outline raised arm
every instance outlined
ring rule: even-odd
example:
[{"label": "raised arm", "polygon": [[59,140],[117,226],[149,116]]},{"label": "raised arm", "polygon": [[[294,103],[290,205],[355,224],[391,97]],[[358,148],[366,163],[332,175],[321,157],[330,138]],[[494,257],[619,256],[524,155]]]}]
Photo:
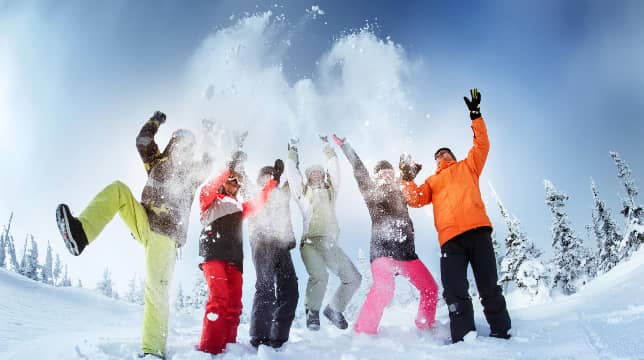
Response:
[{"label": "raised arm", "polygon": [[473,142],[473,146],[467,155],[466,162],[471,169],[479,176],[481,175],[489,152],[490,146],[486,126],[482,117],[480,117],[472,121],[472,127],[474,135]]},{"label": "raised arm", "polygon": [[339,191],[340,185],[340,172],[338,160],[337,155],[334,149],[327,142],[324,147],[324,152],[327,158],[326,171],[329,177],[331,185],[336,197]]},{"label": "raised arm", "polygon": [[275,180],[270,178],[266,183],[262,190],[256,197],[251,200],[247,201],[243,203],[242,212],[242,216],[244,219],[254,214],[262,209],[265,205],[268,200],[270,194],[277,185],[279,183]]},{"label": "raised arm", "polygon": [[340,146],[350,163],[353,168],[354,172],[354,176],[358,184],[358,186],[363,196],[367,196],[370,190],[374,188],[374,183],[370,176],[368,171],[359,157],[355,151],[345,139],[338,138],[335,134],[333,137],[334,141]]},{"label": "raised arm", "polygon": [[261,210],[265,205],[268,200],[270,194],[273,190],[279,184],[280,178],[284,170],[284,164],[281,159],[277,159],[274,164],[273,169],[272,177],[268,180],[266,182],[260,194],[250,201],[244,202],[242,210],[242,217],[246,218]]},{"label": "raised arm", "polygon": [[426,205],[430,204],[432,200],[432,192],[431,188],[429,184],[429,178],[424,183],[419,186],[413,181],[409,181],[401,180],[402,191],[405,199],[408,205],[412,207],[419,208]]},{"label": "raised arm", "polygon": [[472,127],[474,135],[473,146],[465,159],[466,163],[474,173],[480,176],[482,172],[489,152],[490,144],[485,123],[482,118],[480,110],[481,93],[475,88],[470,90],[471,100],[464,96],[464,100],[470,112],[470,117],[472,121]]},{"label": "raised arm", "polygon": [[199,184],[212,172],[214,163],[214,157],[211,155],[216,144],[215,132],[214,129],[215,124],[213,120],[203,119],[202,122],[203,137],[199,148],[202,153],[201,160],[195,163],[194,167],[195,167],[193,174],[193,181]]},{"label": "raised arm", "polygon": [[295,199],[299,200],[303,195],[303,179],[301,174],[298,168],[299,160],[299,155],[297,149],[296,144],[289,143],[289,152],[288,157],[285,163],[285,173],[289,186],[292,195]]},{"label": "raised arm", "polygon": [[154,139],[160,125],[164,123],[166,119],[166,115],[160,111],[156,111],[152,117],[144,124],[136,138],[136,146],[145,168],[146,172],[149,173],[161,156],[159,148]]},{"label": "raised arm", "polygon": [[230,175],[231,172],[229,168],[226,168],[217,176],[211,180],[206,183],[201,190],[199,199],[200,203],[200,208],[202,216],[208,208],[216,198],[219,190],[222,185],[223,185]]}]

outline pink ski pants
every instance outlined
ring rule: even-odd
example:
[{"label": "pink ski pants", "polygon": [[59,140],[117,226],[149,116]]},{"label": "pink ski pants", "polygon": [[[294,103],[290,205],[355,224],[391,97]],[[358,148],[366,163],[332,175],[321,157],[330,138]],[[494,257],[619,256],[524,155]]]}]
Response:
[{"label": "pink ski pants", "polygon": [[419,329],[424,330],[431,328],[435,321],[435,317],[438,294],[438,287],[430,272],[421,260],[400,261],[385,257],[381,257],[374,260],[371,264],[371,269],[373,280],[372,286],[364,303],[354,327],[355,332],[359,333],[376,334],[385,308],[393,298],[395,286],[395,276],[401,275],[407,278],[420,292],[420,300],[415,323]]}]

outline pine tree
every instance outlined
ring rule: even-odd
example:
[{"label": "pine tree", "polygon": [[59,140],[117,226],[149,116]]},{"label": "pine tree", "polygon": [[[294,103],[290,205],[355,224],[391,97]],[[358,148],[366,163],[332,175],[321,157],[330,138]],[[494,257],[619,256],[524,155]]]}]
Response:
[{"label": "pine tree", "polygon": [[492,244],[494,252],[496,263],[497,269],[500,269],[503,258],[503,256],[501,252],[501,248],[497,238],[497,233],[496,229],[493,229],[491,237],[492,239]]},{"label": "pine tree", "polygon": [[54,285],[53,274],[53,258],[51,245],[48,240],[45,262],[42,266],[41,277],[41,281],[44,283]]},{"label": "pine tree", "polygon": [[544,180],[544,185],[546,193],[546,203],[550,209],[554,216],[552,229],[553,239],[552,243],[554,251],[552,285],[553,288],[559,287],[567,295],[575,293],[578,289],[578,281],[582,279],[583,273],[582,265],[585,263],[584,258],[582,240],[574,234],[569,222],[567,212],[565,206],[565,202],[569,199],[568,195],[557,190],[549,180]]},{"label": "pine tree", "polygon": [[[521,266],[525,261],[529,261],[533,263],[541,263],[537,259],[541,256],[542,252],[536,248],[532,242],[528,239],[526,234],[521,229],[520,224],[516,216],[511,216],[505,207],[500,197],[490,183],[491,190],[504,221],[507,227],[507,234],[505,240],[505,246],[506,252],[501,262],[500,273],[500,282],[506,290],[514,282],[518,288],[526,288],[531,285],[543,280],[546,275],[545,273],[539,273],[535,270],[546,268],[537,264],[532,264],[529,272],[524,271],[523,275],[519,277],[519,271]],[[527,278],[527,275],[538,276],[535,280]]]},{"label": "pine tree", "polygon": [[623,238],[620,247],[620,259],[629,258],[639,247],[644,241],[644,209],[637,203],[636,198],[638,194],[638,189],[635,184],[634,180],[631,176],[631,170],[627,163],[621,158],[617,152],[609,152],[617,168],[618,176],[626,192],[626,196],[622,198],[623,208],[621,212],[625,218],[625,229]]},{"label": "pine tree", "polygon": [[3,227],[3,231],[0,235],[0,268],[7,268],[6,261],[6,257],[8,246],[10,230],[11,225],[13,217],[13,211],[10,215],[7,225]]},{"label": "pine tree", "polygon": [[132,303],[143,305],[144,301],[144,285],[142,281],[136,276],[137,275],[133,276],[128,284],[128,290],[125,296],[125,300]]},{"label": "pine tree", "polygon": [[174,305],[175,305],[175,309],[179,312],[184,312],[188,304],[186,302],[186,298],[183,293],[182,285],[183,284],[179,283],[176,297]]},{"label": "pine tree", "polygon": [[[62,279],[59,286],[66,287],[70,287],[72,286],[72,282],[68,274],[68,268],[66,264],[64,267],[64,271]],[[78,282],[78,287],[82,287],[82,285],[80,282],[80,278]]]},{"label": "pine tree", "polygon": [[13,235],[9,234],[5,241],[5,245],[7,249],[9,263],[6,268],[18,273],[20,273],[20,266],[17,260],[15,245],[15,241],[14,240]]},{"label": "pine tree", "polygon": [[603,273],[607,272],[620,262],[619,254],[621,239],[617,225],[611,216],[611,210],[607,208],[604,202],[600,199],[600,195],[595,182],[591,178],[591,189],[593,196],[593,200],[594,206],[592,214],[592,218],[593,222],[591,228],[596,238],[598,246],[597,259],[597,268],[598,272]]},{"label": "pine tree", "polygon": [[30,235],[31,240],[29,249],[26,255],[24,273],[23,275],[33,280],[39,281],[39,270],[40,266],[38,258],[38,247],[33,235]]},{"label": "pine tree", "polygon": [[[54,263],[53,272],[53,282],[55,286],[66,286],[62,284],[61,273],[62,275],[62,266],[59,254],[56,254],[56,259]],[[65,265],[65,267],[65,272],[67,269]]]},{"label": "pine tree", "polygon": [[113,282],[111,278],[111,274],[108,268],[106,267],[104,271],[103,277],[101,281],[98,282],[96,286],[96,290],[105,296],[109,297],[113,297],[114,295],[113,286]]},{"label": "pine tree", "polygon": [[27,268],[27,259],[28,255],[27,251],[28,247],[28,243],[29,235],[26,235],[26,237],[24,243],[23,251],[21,260],[19,265],[19,269],[18,273],[24,276],[26,274]]},{"label": "pine tree", "polygon": [[80,277],[77,281],[77,287],[79,288],[83,288],[83,285],[81,280]]},{"label": "pine tree", "polygon": [[193,295],[193,299],[192,304],[193,308],[199,309],[204,308],[209,296],[209,289],[206,282],[202,272],[199,271],[196,278],[192,293]]}]

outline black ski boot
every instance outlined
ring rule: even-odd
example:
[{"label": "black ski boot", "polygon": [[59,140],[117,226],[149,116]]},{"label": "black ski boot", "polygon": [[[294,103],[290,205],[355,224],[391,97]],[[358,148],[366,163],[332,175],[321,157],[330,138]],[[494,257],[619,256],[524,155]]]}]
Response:
[{"label": "black ski boot", "polygon": [[60,204],[56,210],[56,218],[58,227],[68,250],[72,255],[76,256],[80,255],[88,243],[87,237],[80,221],[75,217],[73,217],[69,208],[66,204]]},{"label": "black ski boot", "polygon": [[495,332],[491,332],[489,336],[491,337],[503,339],[509,339],[511,338],[511,334],[506,330],[507,331]]},{"label": "black ski boot", "polygon": [[348,324],[342,313],[333,309],[328,305],[327,305],[323,313],[333,324],[334,325],[340,329],[347,329],[348,325]]},{"label": "black ski boot", "polygon": [[259,338],[251,337],[250,343],[254,348],[258,348],[261,345],[270,345],[270,339],[265,337],[261,338]]},{"label": "black ski boot", "polygon": [[156,354],[148,353],[143,352],[145,353],[139,353],[137,357],[140,359],[159,360],[164,360],[167,359],[163,356],[161,356]]},{"label": "black ski boot", "polygon": [[306,309],[306,323],[307,327],[309,330],[318,331],[320,328],[319,311],[312,310],[308,309]]}]

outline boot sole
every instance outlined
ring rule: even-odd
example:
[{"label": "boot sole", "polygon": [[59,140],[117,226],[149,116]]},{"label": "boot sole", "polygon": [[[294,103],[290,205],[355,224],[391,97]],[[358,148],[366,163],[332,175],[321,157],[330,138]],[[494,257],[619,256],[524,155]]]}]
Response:
[{"label": "boot sole", "polygon": [[71,235],[71,231],[69,227],[69,221],[67,213],[62,205],[57,208],[56,213],[56,218],[59,231],[63,239],[68,250],[72,255],[77,256],[80,254],[78,248],[78,244],[74,240]]}]

